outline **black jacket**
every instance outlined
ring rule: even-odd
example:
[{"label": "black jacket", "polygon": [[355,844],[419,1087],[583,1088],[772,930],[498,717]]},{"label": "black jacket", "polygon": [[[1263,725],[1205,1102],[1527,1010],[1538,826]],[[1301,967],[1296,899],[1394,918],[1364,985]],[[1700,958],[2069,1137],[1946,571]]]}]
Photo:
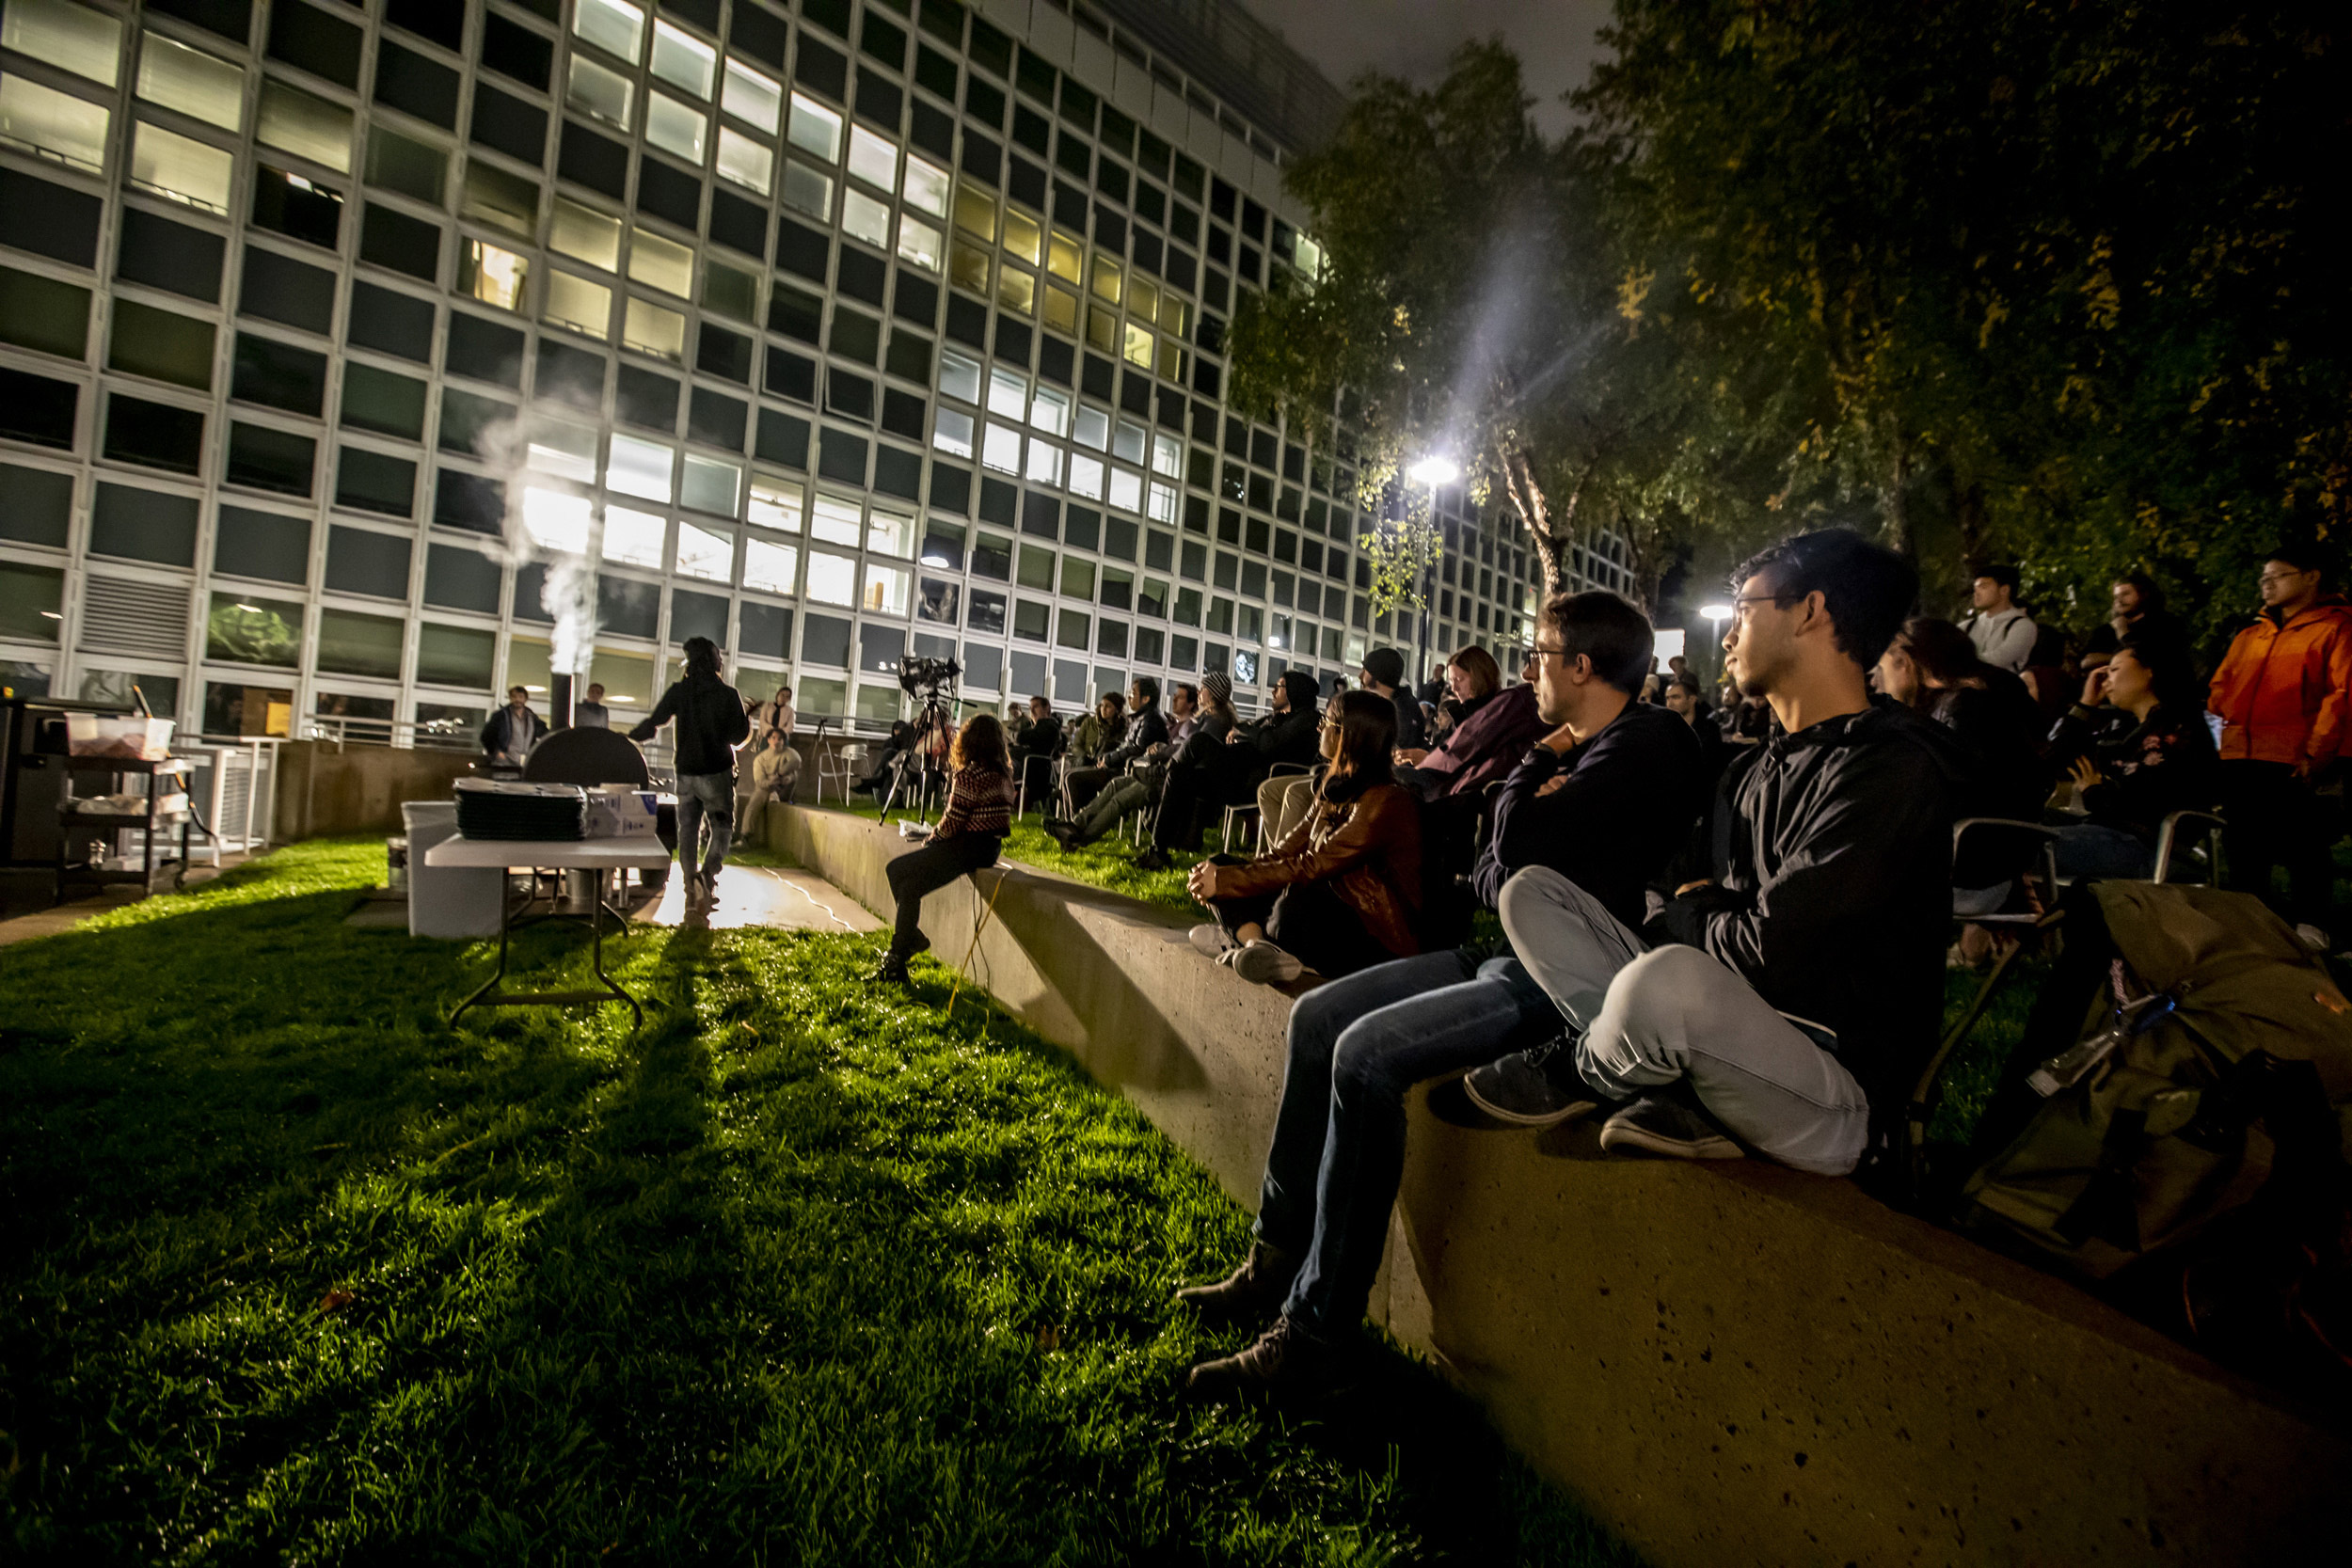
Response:
[{"label": "black jacket", "polygon": [[2218,758],[2202,713],[2156,705],[2144,722],[2134,721],[2129,713],[2112,708],[2088,709],[2077,704],[2059,719],[2051,733],[2052,761],[2063,770],[2078,757],[2090,755],[2104,781],[2083,791],[2082,800],[2091,822],[2133,832],[2153,848],[2165,817],[2178,810],[2212,810],[2218,798]]},{"label": "black jacket", "polygon": [[1239,725],[1242,741],[1236,743],[1256,752],[1255,764],[1262,770],[1280,762],[1311,767],[1318,758],[1319,715],[1314,711],[1295,706],[1285,712],[1270,712]]},{"label": "black jacket", "polygon": [[1779,731],[1732,762],[1716,797],[1710,825],[1713,885],[1671,901],[1645,933],[1654,941],[1699,945],[1742,976],[1773,1007],[1834,1030],[1838,1058],[1868,1094],[1881,1136],[1890,1129],[1939,1033],[1950,899],[1952,797],[1969,771],[1965,754],[1945,728],[1883,698],[1868,710],[1810,726],[1793,736]]},{"label": "black jacket", "polygon": [[1395,746],[1399,749],[1424,750],[1427,746],[1425,724],[1420,705],[1408,688],[1399,687],[1392,692],[1391,701],[1396,711],[1397,732]]},{"label": "black jacket", "polygon": [[1127,726],[1120,746],[1104,754],[1096,765],[1117,772],[1123,770],[1129,763],[1141,757],[1150,747],[1165,743],[1168,737],[1168,727],[1158,703],[1154,702],[1129,713]]},{"label": "black jacket", "polygon": [[531,749],[548,733],[548,726],[532,710],[526,708],[518,720],[510,705],[502,705],[490,714],[480,735],[481,750],[493,756],[504,753],[519,754]]},{"label": "black jacket", "polygon": [[642,742],[651,738],[662,723],[675,720],[675,769],[680,775],[733,774],[733,747],[748,739],[751,724],[739,693],[717,675],[691,673],[669,688],[647,719],[629,731],[630,738]]},{"label": "black jacket", "polygon": [[1027,756],[1051,757],[1058,750],[1062,736],[1060,718],[1049,712],[1044,719],[1034,721],[1014,750]]},{"label": "black jacket", "polygon": [[[1604,904],[1627,927],[1639,930],[1645,919],[1645,883],[1659,874],[1683,844],[1707,803],[1709,779],[1699,736],[1679,716],[1634,702],[1592,738],[1563,756],[1540,744],[1532,747],[1493,798],[1491,830],[1471,879],[1480,902],[1492,909],[1507,878],[1530,865],[1549,865]],[[1565,782],[1549,796],[1537,796],[1542,784],[1563,774]]]}]

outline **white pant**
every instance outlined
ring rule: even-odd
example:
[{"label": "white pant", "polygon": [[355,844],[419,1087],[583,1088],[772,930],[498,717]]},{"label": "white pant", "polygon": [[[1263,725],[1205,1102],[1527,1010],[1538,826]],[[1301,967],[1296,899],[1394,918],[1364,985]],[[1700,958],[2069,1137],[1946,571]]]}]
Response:
[{"label": "white pant", "polygon": [[1505,882],[1499,902],[1502,923],[1521,963],[1581,1035],[1577,1046],[1578,1069],[1598,1089],[1626,1098],[1687,1078],[1704,1106],[1741,1141],[1782,1164],[1811,1173],[1841,1177],[1853,1171],[1868,1143],[1869,1109],[1865,1091],[1836,1057],[1773,1008],[1739,974],[1702,949],[1677,944],[1651,949],[1595,899],[1553,869],[1530,866]]}]

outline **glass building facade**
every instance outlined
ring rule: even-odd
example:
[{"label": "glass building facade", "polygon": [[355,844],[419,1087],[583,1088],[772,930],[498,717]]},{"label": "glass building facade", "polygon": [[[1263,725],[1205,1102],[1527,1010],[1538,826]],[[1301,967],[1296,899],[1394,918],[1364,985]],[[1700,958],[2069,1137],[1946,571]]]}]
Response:
[{"label": "glass building facade", "polygon": [[[208,735],[295,734],[311,715],[470,729],[507,684],[548,685],[555,602],[594,616],[590,673],[623,709],[651,701],[691,635],[719,641],[748,693],[791,679],[804,713],[897,717],[902,657],[957,657],[972,700],[1046,694],[1070,706],[1141,673],[1175,680],[1224,669],[1246,704],[1288,667],[1351,674],[1366,644],[1516,646],[1540,577],[1511,524],[1438,497],[1447,546],[1425,613],[1400,626],[1372,617],[1349,445],[1320,452],[1225,408],[1221,335],[1236,294],[1316,258],[1283,209],[1279,164],[1338,99],[1295,55],[1247,64],[1279,43],[1225,0],[1169,7],[935,0],[488,0],[0,1],[0,687],[112,700],[136,681],[156,708]],[[1592,556],[1586,580],[1624,587],[1620,564]]]}]

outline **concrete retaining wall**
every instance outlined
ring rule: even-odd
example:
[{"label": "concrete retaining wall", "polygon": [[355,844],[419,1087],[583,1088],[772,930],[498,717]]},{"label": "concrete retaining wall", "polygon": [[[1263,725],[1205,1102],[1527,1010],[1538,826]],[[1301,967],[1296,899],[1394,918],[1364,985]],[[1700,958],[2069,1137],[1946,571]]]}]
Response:
[{"label": "concrete retaining wall", "polygon": [[284,845],[307,837],[381,832],[390,834],[402,831],[402,801],[449,799],[455,780],[469,775],[478,756],[471,752],[304,741],[286,744],[278,753],[272,840]]},{"label": "concrete retaining wall", "polygon": [[[1752,1162],[1699,1165],[1602,1157],[1591,1128],[1496,1130],[1443,1083],[1415,1096],[1406,1180],[1374,1315],[1470,1390],[1514,1445],[1656,1563],[2246,1563],[2338,1560],[2352,1449],[2344,1429],[2232,1376],[2067,1285],[1872,1202],[1853,1187]],[[1123,897],[1021,868],[1000,868],[932,895],[923,913],[938,957],[960,964],[985,895],[997,902],[969,971],[1013,1012],[1131,1099],[1244,1203],[1253,1205],[1279,1089],[1286,997],[1242,982],[1189,948],[1182,921]],[[886,862],[903,847],[894,832],[845,815],[775,806],[760,831],[887,919]]]}]

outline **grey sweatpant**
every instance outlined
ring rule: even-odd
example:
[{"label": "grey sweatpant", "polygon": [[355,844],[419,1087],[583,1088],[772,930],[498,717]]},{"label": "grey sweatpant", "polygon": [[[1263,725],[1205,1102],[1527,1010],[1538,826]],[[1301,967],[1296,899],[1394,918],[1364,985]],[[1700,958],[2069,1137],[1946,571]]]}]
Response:
[{"label": "grey sweatpant", "polygon": [[1851,1173],[1867,1146],[1870,1110],[1863,1089],[1836,1057],[1773,1008],[1735,972],[1702,949],[1677,944],[1650,948],[1581,888],[1549,867],[1528,867],[1505,882],[1498,904],[1503,927],[1520,962],[1580,1034],[1576,1066],[1597,1088],[1626,1098],[1686,1078],[1707,1109],[1744,1144],[1795,1169],[1835,1177]]}]

